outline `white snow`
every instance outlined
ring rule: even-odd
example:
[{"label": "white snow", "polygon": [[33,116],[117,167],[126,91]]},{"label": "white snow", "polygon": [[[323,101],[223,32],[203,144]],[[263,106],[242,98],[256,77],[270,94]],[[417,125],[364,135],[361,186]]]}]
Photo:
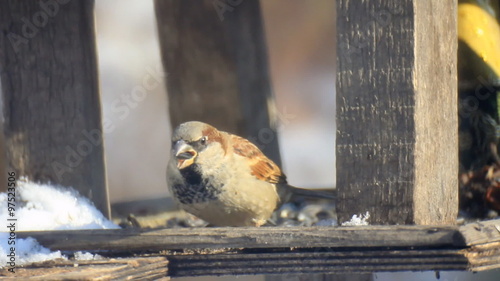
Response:
[{"label": "white snow", "polygon": [[79,261],[92,260],[97,260],[102,259],[102,256],[101,256],[97,254],[93,254],[88,252],[84,252],[78,251],[79,252],[75,252],[74,255],[75,260]]},{"label": "white snow", "polygon": [[[16,266],[30,263],[55,259],[60,258],[67,259],[61,253],[60,251],[52,252],[48,249],[42,246],[33,238],[30,237],[26,239],[17,239],[15,246],[15,264]],[[9,233],[2,232],[0,235],[0,268],[8,265],[9,260],[10,258],[6,255],[10,254],[10,247],[12,246],[7,244],[7,241]]]},{"label": "white snow", "polygon": [[[15,208],[16,231],[58,230],[93,229],[115,229],[119,227],[104,217],[87,198],[80,196],[77,191],[55,185],[34,183],[24,179],[17,180]],[[15,266],[59,258],[68,259],[59,251],[53,252],[42,246],[34,239],[30,237],[26,239],[16,239],[15,245],[8,245],[9,230],[6,226],[0,233],[0,267],[8,266],[10,248],[15,247]],[[8,197],[6,193],[0,193],[0,221],[4,223],[10,223],[7,209]],[[97,259],[101,257],[88,253],[76,252],[74,257],[79,260]]]},{"label": "white snow", "polygon": [[362,226],[369,225],[368,220],[370,217],[370,215],[368,211],[363,215],[364,214],[357,215],[353,215],[353,216],[350,220],[345,222],[340,225],[342,226]]}]

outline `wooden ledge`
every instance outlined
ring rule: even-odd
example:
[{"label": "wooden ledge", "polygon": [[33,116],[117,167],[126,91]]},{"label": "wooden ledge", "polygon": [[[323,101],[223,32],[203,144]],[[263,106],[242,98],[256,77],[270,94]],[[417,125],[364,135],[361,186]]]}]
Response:
[{"label": "wooden ledge", "polygon": [[18,232],[18,238],[34,237],[45,247],[66,252],[87,251],[110,257],[130,257],[140,255],[144,257],[165,257],[168,261],[168,276],[184,276],[293,273],[332,273],[427,270],[465,270],[476,271],[500,268],[500,220],[492,220],[468,224],[463,226],[370,226],[348,227],[285,227],[239,228],[209,228],[100,230],[29,232]]},{"label": "wooden ledge", "polygon": [[117,254],[131,254],[147,250],[151,252],[166,250],[209,249],[233,248],[238,249],[300,248],[322,247],[339,248],[359,248],[404,247],[425,248],[452,247],[458,248],[466,246],[466,242],[460,234],[460,228],[451,226],[360,226],[358,227],[264,227],[260,228],[248,227],[157,229],[146,230],[138,229],[58,231],[24,232],[18,233],[19,238],[33,237],[44,246],[53,250],[70,251],[87,251],[99,253],[103,252]]}]

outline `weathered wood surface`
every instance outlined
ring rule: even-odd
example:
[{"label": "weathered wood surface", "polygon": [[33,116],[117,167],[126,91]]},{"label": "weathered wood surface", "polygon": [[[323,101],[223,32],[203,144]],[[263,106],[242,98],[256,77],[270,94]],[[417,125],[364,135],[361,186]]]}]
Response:
[{"label": "weathered wood surface", "polygon": [[5,280],[36,280],[132,280],[170,280],[167,276],[168,262],[165,257],[135,257],[133,258],[116,258],[99,260],[83,261],[72,261],[64,260],[43,262],[35,264],[27,268],[17,268],[15,275],[2,269],[0,272],[0,279]]},{"label": "weathered wood surface", "polygon": [[75,188],[83,195],[91,199],[102,213],[109,216],[109,206],[105,175],[104,152],[102,141],[101,108],[99,94],[94,26],[93,1],[80,0],[66,1],[0,1],[0,69],[3,130],[8,165],[7,170],[16,172],[18,177],[23,176],[33,181],[42,182],[49,182]]},{"label": "weathered wood surface", "polygon": [[457,46],[457,10],[458,4],[456,0],[449,1],[416,0],[411,1],[414,6],[415,19],[414,28],[414,51],[413,82],[415,97],[415,107],[414,111],[415,127],[414,166],[415,164],[413,198],[414,210],[413,221],[417,224],[449,224],[454,223],[458,213],[458,169],[459,165],[458,152],[458,121]]},{"label": "weathered wood surface", "polygon": [[121,230],[95,230],[32,232],[18,232],[18,238],[34,237],[44,246],[54,250],[71,251],[81,250],[122,254],[146,250],[150,251],[196,249],[247,248],[299,248],[324,247],[347,248],[380,247],[462,247],[466,246],[456,227],[383,226],[362,226],[358,227],[342,227],[338,228],[330,227],[270,227],[254,228],[250,227],[228,228],[189,228],[146,230],[129,229]]},{"label": "weathered wood surface", "polygon": [[300,250],[293,252],[284,252],[229,254],[186,256],[182,255],[167,256],[170,263],[169,270],[170,276],[191,276],[231,274],[243,275],[248,274],[285,274],[308,273],[364,273],[389,271],[438,270],[463,270],[467,268],[468,262],[464,256],[452,250],[403,250],[345,251],[347,252],[329,249],[315,249],[310,252],[304,252]]},{"label": "weathered wood surface", "polygon": [[393,1],[382,0],[364,1],[338,0],[337,5],[337,35],[337,63],[337,180],[338,198],[337,213],[341,222],[348,220],[355,214],[370,212],[370,224],[454,224],[458,209],[458,175],[456,47],[456,1],[428,1],[415,0]]},{"label": "weathered wood surface", "polygon": [[259,1],[220,1],[204,0],[172,1],[156,0],[155,6],[163,65],[168,73],[167,84],[170,120],[173,127],[185,121],[195,120],[207,122],[222,130],[237,134],[249,138],[262,149],[264,153],[279,165],[280,159],[278,148],[274,102],[271,90],[266,46]]},{"label": "weathered wood surface", "polygon": [[467,259],[470,267],[475,271],[486,270],[500,268],[500,220],[495,220],[485,221],[468,224],[459,228],[459,231],[461,236],[468,248],[464,250],[464,255]]},{"label": "weathered wood surface", "polygon": [[168,268],[169,276],[194,276],[232,274],[287,274],[310,273],[366,273],[383,271],[464,270],[476,271],[489,269],[500,268],[500,219],[461,226],[386,226],[282,228],[274,227],[252,228],[192,228],[188,229],[126,230],[93,230],[37,232],[19,232],[17,238],[34,237],[45,247],[65,252],[88,251],[108,256],[145,254],[166,256],[169,262]]},{"label": "weathered wood surface", "polygon": [[355,273],[343,274],[316,274],[312,273],[310,274],[272,274],[265,276],[265,281],[374,281],[373,274],[369,273],[359,274]]},{"label": "weathered wood surface", "polygon": [[459,227],[459,231],[465,242],[465,245],[478,245],[490,243],[495,242],[500,242],[500,219],[495,220],[483,221],[467,224],[463,226]]}]

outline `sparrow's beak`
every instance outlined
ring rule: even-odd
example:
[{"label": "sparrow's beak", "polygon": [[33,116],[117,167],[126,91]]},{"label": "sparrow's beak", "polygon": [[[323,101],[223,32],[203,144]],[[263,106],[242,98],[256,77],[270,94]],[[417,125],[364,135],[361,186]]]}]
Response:
[{"label": "sparrow's beak", "polygon": [[179,140],[174,144],[173,151],[175,156],[177,160],[177,166],[179,170],[187,167],[193,164],[197,155],[197,153],[193,148],[193,147],[188,144],[184,141],[183,140]]}]

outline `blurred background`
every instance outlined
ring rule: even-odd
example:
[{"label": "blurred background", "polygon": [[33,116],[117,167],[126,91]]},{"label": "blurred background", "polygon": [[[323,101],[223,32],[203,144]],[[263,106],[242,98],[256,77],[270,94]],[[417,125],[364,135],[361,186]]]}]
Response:
[{"label": "blurred background", "polygon": [[[170,125],[167,112],[167,96],[164,79],[168,79],[168,74],[162,70],[153,1],[115,0],[96,0],[96,25],[104,125],[109,128],[104,134],[109,189],[111,203],[148,199],[169,196],[166,184],[165,173],[170,147]],[[319,0],[308,2],[297,0],[273,0],[261,2],[268,48],[272,86],[276,99],[276,110],[284,117],[279,127],[279,139],[284,170],[291,184],[306,187],[333,187],[335,183],[335,24],[335,1]],[[156,87],[150,87],[144,100],[138,103],[131,102],[128,97],[135,88],[142,85],[144,78],[151,74],[161,80]]]}]

